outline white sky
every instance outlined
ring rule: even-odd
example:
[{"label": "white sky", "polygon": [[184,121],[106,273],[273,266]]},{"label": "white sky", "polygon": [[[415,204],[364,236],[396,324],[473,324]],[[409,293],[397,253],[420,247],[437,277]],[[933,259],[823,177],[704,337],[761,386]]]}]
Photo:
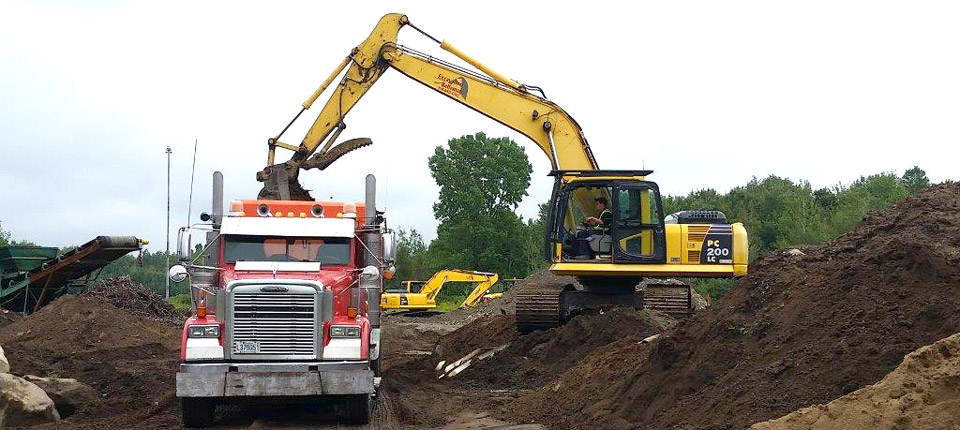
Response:
[{"label": "white sky", "polygon": [[[708,186],[722,191],[769,174],[810,180],[815,187],[849,182],[863,175],[921,165],[933,181],[960,178],[955,167],[960,149],[960,3],[951,1],[773,1],[601,2],[285,2],[53,2],[0,0],[0,145],[6,166],[0,169],[0,224],[17,238],[58,246],[82,243],[100,234],[132,234],[152,239],[152,250],[163,250],[165,222],[165,146],[173,147],[172,230],[185,222],[193,141],[200,139],[193,217],[209,208],[211,172],[218,169],[226,175],[226,198],[253,198],[260,187],[253,174],[265,164],[266,140],[288,123],[300,105],[351,48],[362,41],[385,12],[405,12],[418,27],[452,43],[509,77],[541,87],[582,124],[602,168],[651,168],[664,193],[677,195]],[[525,146],[535,169],[532,185],[520,211],[530,217],[549,195],[548,162],[536,146],[515,133],[390,70],[348,116],[342,138],[371,137],[375,145],[347,155],[326,171],[300,175],[316,197],[362,201],[364,174],[374,172],[380,179],[380,199],[393,226],[415,227],[432,239],[436,225],[431,208],[438,192],[427,167],[427,156],[451,137],[482,131],[493,136],[509,136]],[[400,43],[451,60],[429,40],[408,28],[400,33]],[[283,139],[296,145],[319,109],[318,103]]]}]

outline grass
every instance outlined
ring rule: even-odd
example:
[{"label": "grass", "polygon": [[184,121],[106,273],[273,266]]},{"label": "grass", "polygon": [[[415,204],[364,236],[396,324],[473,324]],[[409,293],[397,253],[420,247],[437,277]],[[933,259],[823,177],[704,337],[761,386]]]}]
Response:
[{"label": "grass", "polygon": [[187,310],[191,309],[191,299],[189,293],[184,293],[169,297],[169,303],[174,306],[174,308],[183,310]]}]

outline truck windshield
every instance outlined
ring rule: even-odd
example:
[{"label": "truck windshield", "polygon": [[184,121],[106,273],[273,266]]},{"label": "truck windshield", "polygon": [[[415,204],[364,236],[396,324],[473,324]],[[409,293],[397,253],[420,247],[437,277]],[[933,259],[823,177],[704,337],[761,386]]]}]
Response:
[{"label": "truck windshield", "polygon": [[348,264],[350,260],[350,238],[308,238],[232,235],[225,238],[224,258],[226,262],[231,263],[242,261],[319,262],[323,264]]}]

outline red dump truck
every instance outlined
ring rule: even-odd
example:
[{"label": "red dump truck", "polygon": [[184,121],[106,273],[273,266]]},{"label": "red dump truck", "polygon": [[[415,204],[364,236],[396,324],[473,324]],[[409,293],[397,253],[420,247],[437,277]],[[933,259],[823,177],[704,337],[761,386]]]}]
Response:
[{"label": "red dump truck", "polygon": [[[270,200],[234,200],[223,213],[222,174],[214,173],[214,211],[201,216],[203,223],[181,229],[177,242],[182,263],[171,268],[169,277],[177,283],[189,279],[194,313],[184,324],[180,354],[182,363],[176,376],[176,395],[181,399],[184,425],[197,428],[211,423],[216,405],[246,399],[292,401],[334,401],[340,419],[350,423],[368,423],[379,383],[380,355],[380,295],[383,277],[393,274],[394,235],[387,227],[384,213],[375,211],[375,178],[368,174],[365,202]],[[191,248],[190,237],[205,228],[207,242],[201,253]]]}]

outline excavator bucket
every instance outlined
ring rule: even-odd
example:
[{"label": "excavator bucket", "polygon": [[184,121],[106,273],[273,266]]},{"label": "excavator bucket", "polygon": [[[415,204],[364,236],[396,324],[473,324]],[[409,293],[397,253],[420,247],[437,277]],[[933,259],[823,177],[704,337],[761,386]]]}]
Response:
[{"label": "excavator bucket", "polygon": [[372,140],[368,138],[357,138],[342,142],[326,151],[314,155],[302,163],[298,169],[293,169],[286,163],[267,167],[267,173],[264,185],[258,195],[258,199],[287,200],[305,200],[310,201],[314,200],[310,192],[298,182],[299,169],[306,170],[313,169],[324,170],[338,159],[352,151],[372,144]]},{"label": "excavator bucket", "polygon": [[263,187],[258,195],[258,199],[281,200],[306,200],[310,201],[314,200],[309,191],[304,188],[298,181],[298,174],[291,175],[287,164],[280,164],[267,167],[269,173]]}]

